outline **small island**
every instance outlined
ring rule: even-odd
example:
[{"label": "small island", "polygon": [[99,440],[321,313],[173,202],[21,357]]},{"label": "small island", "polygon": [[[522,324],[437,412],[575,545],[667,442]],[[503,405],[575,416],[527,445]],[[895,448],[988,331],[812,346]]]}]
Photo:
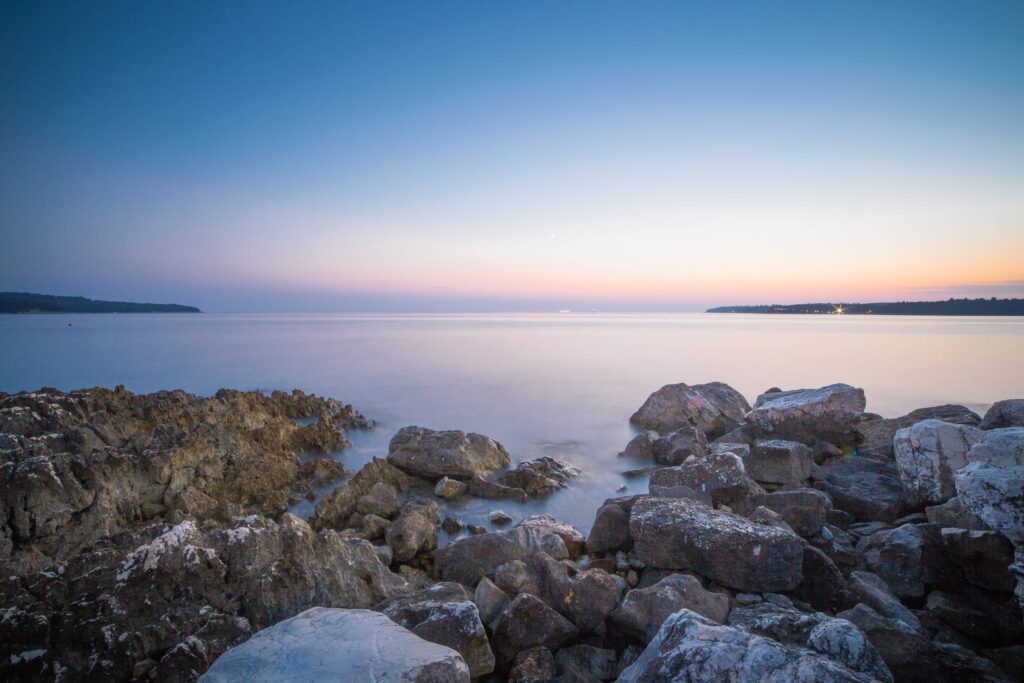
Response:
[{"label": "small island", "polygon": [[140,303],[96,300],[89,299],[84,297],[47,295],[21,292],[0,292],[0,313],[15,313],[201,313],[198,307],[175,304]]},{"label": "small island", "polygon": [[1024,316],[1024,299],[1000,299],[996,298],[960,299],[950,299],[941,301],[854,303],[811,303],[784,305],[779,304],[727,306],[707,309],[707,313],[803,314],[860,315],[872,314],[881,315],[927,315],[950,316]]}]

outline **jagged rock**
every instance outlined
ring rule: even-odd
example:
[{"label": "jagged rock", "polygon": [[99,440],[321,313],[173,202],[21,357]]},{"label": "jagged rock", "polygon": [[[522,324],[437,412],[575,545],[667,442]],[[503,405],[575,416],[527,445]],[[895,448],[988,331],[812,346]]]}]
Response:
[{"label": "jagged rock", "polygon": [[657,683],[670,680],[710,681],[715,680],[756,681],[782,681],[863,682],[879,680],[873,676],[852,670],[821,654],[793,646],[789,646],[728,626],[721,625],[685,609],[672,615],[640,656],[618,679],[619,683]]},{"label": "jagged rock", "polygon": [[554,656],[548,648],[540,646],[535,646],[522,651],[515,657],[508,679],[510,683],[546,683],[554,678],[558,673]]},{"label": "jagged rock", "polygon": [[538,514],[529,516],[521,520],[516,527],[537,527],[556,534],[561,537],[566,546],[570,559],[575,559],[581,556],[586,546],[586,540],[580,531],[573,527],[560,521],[549,515]]},{"label": "jagged rock", "polygon": [[964,510],[958,495],[954,496],[944,503],[934,506],[927,506],[925,510],[926,518],[929,522],[944,528],[955,528],[973,530],[987,530],[987,526],[976,516]]},{"label": "jagged rock", "polygon": [[[314,525],[318,528],[344,528],[346,521],[356,511],[361,500],[378,484],[403,492],[423,481],[412,477],[380,458],[375,458],[364,466],[345,484],[336,489],[316,506]],[[387,496],[383,488],[378,487],[378,491]]]},{"label": "jagged rock", "polygon": [[498,476],[497,483],[512,488],[516,488],[525,491],[527,495],[542,495],[551,493],[556,490],[565,488],[569,480],[578,477],[581,473],[579,469],[563,461],[547,456],[543,456],[532,460],[521,462],[511,469]]},{"label": "jagged rock", "polygon": [[387,459],[391,464],[413,474],[431,479],[438,479],[445,476],[462,479],[469,479],[476,475],[482,475],[510,464],[509,454],[502,445],[483,435],[454,430],[446,431],[436,431],[420,427],[411,426],[400,429],[391,440]]},{"label": "jagged rock", "polygon": [[617,628],[636,640],[646,643],[652,639],[668,617],[682,609],[689,609],[715,622],[724,623],[731,607],[728,594],[706,590],[697,578],[688,574],[671,574],[650,587],[630,590],[620,606],[610,617]]},{"label": "jagged rock", "polygon": [[1009,427],[1024,427],[1024,399],[1006,399],[994,403],[986,413],[980,425],[982,429],[988,430]]},{"label": "jagged rock", "polygon": [[478,610],[465,587],[456,583],[439,583],[407,596],[395,598],[378,607],[386,616],[425,640],[453,649],[461,655],[469,668],[470,676],[474,678],[488,674],[494,670],[495,662]]},{"label": "jagged rock", "polygon": [[896,681],[912,683],[933,683],[939,677],[939,672],[931,657],[932,649],[927,638],[903,621],[884,617],[865,604],[858,604],[851,609],[838,613],[836,618],[848,620],[863,632],[888,666]]},{"label": "jagged rock", "polygon": [[659,468],[652,473],[650,481],[651,492],[656,491],[655,487],[673,487],[684,486],[707,496],[714,505],[728,505],[735,508],[753,494],[763,493],[763,489],[748,475],[740,457],[730,452],[689,457],[676,467]]},{"label": "jagged rock", "polygon": [[316,680],[354,681],[388,680],[429,683],[470,680],[469,669],[459,654],[453,650],[420,638],[378,613],[360,609],[334,609],[317,607],[265,629],[246,642],[221,656],[202,679],[204,683],[241,683],[245,681]]},{"label": "jagged rock", "polygon": [[398,517],[388,528],[386,535],[386,542],[393,549],[395,561],[406,562],[422,552],[428,552],[437,547],[438,537],[437,533],[440,522],[440,511],[436,503],[425,498],[414,498],[403,505]]},{"label": "jagged rock", "polygon": [[807,480],[811,475],[811,467],[813,460],[810,449],[801,442],[774,440],[758,440],[743,461],[747,472],[754,480],[761,483],[781,485],[793,485]]},{"label": "jagged rock", "polygon": [[833,609],[841,592],[845,586],[844,576],[834,562],[822,551],[808,544],[803,550],[803,562],[802,566],[803,580],[792,592],[795,597],[806,602],[816,609],[824,611]]},{"label": "jagged rock", "polygon": [[619,453],[619,457],[625,457],[637,460],[653,460],[655,456],[655,444],[659,437],[657,432],[650,430],[645,430],[631,439],[624,450]]},{"label": "jagged rock", "polygon": [[399,499],[398,494],[394,487],[382,481],[377,481],[370,488],[367,493],[360,497],[356,504],[356,511],[365,515],[373,514],[383,518],[389,518],[399,511]]},{"label": "jagged rock", "polygon": [[864,522],[879,520],[890,523],[907,513],[908,504],[896,466],[891,460],[875,456],[855,454],[841,458],[818,467],[817,473],[813,475],[813,486],[829,494],[835,508],[851,514],[856,520]]},{"label": "jagged rock", "polygon": [[626,582],[620,577],[598,568],[589,568],[571,577],[569,589],[564,601],[566,615],[585,633],[603,633],[606,620],[618,606],[627,587]]},{"label": "jagged rock", "polygon": [[510,601],[508,595],[486,577],[482,577],[478,583],[475,590],[473,600],[478,609],[481,619],[485,624],[489,624],[503,611]]},{"label": "jagged rock", "polygon": [[893,457],[893,440],[898,430],[909,427],[924,420],[933,419],[975,427],[979,426],[981,419],[976,413],[961,405],[948,404],[913,410],[907,414],[896,418],[886,419],[873,415],[865,414],[856,428],[863,440],[859,447],[861,451],[889,457]]},{"label": "jagged rock", "polygon": [[946,557],[958,568],[969,583],[992,591],[1003,592],[1012,592],[1014,587],[1014,579],[1010,572],[1010,567],[1014,560],[1014,551],[1013,546],[1006,537],[999,533],[991,531],[976,531],[952,528],[943,528],[940,533]]},{"label": "jagged rock", "polygon": [[731,425],[742,422],[750,406],[740,394],[724,383],[713,382],[708,384],[688,385],[682,383],[667,385],[650,395],[644,403],[630,418],[630,422],[642,428],[666,434],[682,427],[696,427],[712,438],[722,435]]},{"label": "jagged rock", "polygon": [[948,583],[954,573],[943,552],[940,530],[929,524],[906,524],[893,530],[883,531],[861,539],[856,548],[859,561],[864,568],[876,574],[901,598],[912,598],[925,596],[928,587]]},{"label": "jagged rock", "polygon": [[976,427],[928,419],[897,431],[892,445],[900,478],[911,504],[916,507],[942,503],[955,495],[953,473],[967,464],[967,454],[971,447],[980,440],[984,433]]},{"label": "jagged rock", "polygon": [[916,631],[921,629],[920,621],[915,614],[901,603],[899,599],[881,577],[874,573],[861,571],[852,571],[849,576],[847,587],[856,600],[866,605],[883,617],[901,621]]},{"label": "jagged rock", "polygon": [[492,645],[500,664],[507,668],[513,661],[517,654],[530,648],[540,646],[556,650],[579,635],[576,627],[567,619],[546,605],[535,596],[523,593],[516,596],[505,610],[497,619],[492,630]]},{"label": "jagged rock", "polygon": [[754,512],[749,515],[750,521],[763,525],[773,527],[789,533],[795,533],[788,523],[777,513],[763,506],[758,506]]},{"label": "jagged rock", "polygon": [[598,509],[586,543],[586,548],[589,553],[603,552],[627,548],[632,545],[629,527],[629,520],[632,507],[639,496],[629,496],[617,498],[607,499]]},{"label": "jagged rock", "polygon": [[998,531],[1017,544],[1024,544],[1024,468],[1024,463],[1011,467],[999,467],[986,462],[971,462],[954,475],[957,493],[965,510],[981,519],[990,529]]},{"label": "jagged rock", "polygon": [[524,526],[501,531],[494,531],[459,539],[434,552],[435,565],[441,578],[446,581],[455,581],[470,586],[475,585],[479,578],[492,575],[498,567],[513,560],[523,559],[537,552],[544,552],[556,559],[567,559],[569,554],[564,541],[556,531],[542,526]]},{"label": "jagged rock", "polygon": [[590,645],[582,644],[560,649],[555,656],[558,672],[564,677],[576,676],[584,681],[609,681],[615,679],[617,675],[617,656],[615,650],[598,648]]},{"label": "jagged rock", "polygon": [[996,466],[1009,467],[1024,465],[1024,427],[1009,427],[994,429],[984,432],[980,440],[974,444],[967,455],[967,462],[986,462]]},{"label": "jagged rock", "polygon": [[832,506],[832,502],[827,494],[817,489],[799,488],[776,492],[755,494],[746,499],[742,506],[734,507],[737,512],[743,513],[758,506],[764,506],[780,515],[785,522],[800,536],[807,538],[817,535],[824,526],[828,512]]},{"label": "jagged rock", "polygon": [[857,426],[866,404],[863,390],[843,384],[834,384],[817,389],[804,389],[766,393],[758,397],[753,408],[746,416],[746,420],[756,431],[771,438],[795,440],[810,444],[824,441],[840,446],[851,445],[860,441]]},{"label": "jagged rock", "polygon": [[807,539],[809,544],[821,550],[845,573],[856,565],[856,556],[854,542],[851,536],[837,527],[826,524],[818,534]]},{"label": "jagged rock", "polygon": [[755,524],[740,516],[712,509],[700,503],[685,499],[641,497],[634,503],[630,518],[630,534],[634,541],[636,556],[647,564],[663,568],[691,570],[720,584],[736,589],[757,592],[792,589],[802,581],[802,540],[793,534],[770,527]]},{"label": "jagged rock", "polygon": [[698,428],[690,427],[682,427],[657,440],[655,444],[655,459],[659,464],[667,466],[679,465],[691,456],[703,456],[707,451],[707,444],[704,432]]},{"label": "jagged rock", "polygon": [[471,496],[488,499],[507,499],[516,500],[522,502],[526,501],[527,495],[524,490],[503,485],[499,483],[491,481],[477,475],[469,480],[468,491]]},{"label": "jagged rock", "polygon": [[466,483],[447,477],[442,477],[437,483],[434,489],[435,495],[445,499],[454,499],[464,494],[468,488]]}]

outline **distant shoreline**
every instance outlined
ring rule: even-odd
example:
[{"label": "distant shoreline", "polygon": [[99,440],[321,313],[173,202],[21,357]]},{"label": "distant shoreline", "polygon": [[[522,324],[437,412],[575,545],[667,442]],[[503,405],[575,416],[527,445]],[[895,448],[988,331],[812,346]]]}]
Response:
[{"label": "distant shoreline", "polygon": [[708,309],[707,313],[797,314],[818,315],[928,315],[951,316],[1024,316],[1024,299],[990,299],[951,299],[940,301],[853,303],[831,302],[779,305],[748,305],[719,307]]},{"label": "distant shoreline", "polygon": [[19,292],[0,292],[0,313],[5,314],[117,313],[201,313],[198,307],[176,304],[163,304],[94,300],[82,297],[48,295]]}]

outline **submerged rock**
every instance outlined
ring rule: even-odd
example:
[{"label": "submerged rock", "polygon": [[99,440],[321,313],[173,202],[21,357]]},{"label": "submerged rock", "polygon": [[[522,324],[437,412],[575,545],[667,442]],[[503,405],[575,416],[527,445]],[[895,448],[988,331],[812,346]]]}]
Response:
[{"label": "submerged rock", "polygon": [[511,461],[507,450],[500,444],[486,436],[454,430],[438,431],[420,427],[410,426],[399,430],[391,440],[387,460],[392,464],[415,475],[431,479],[439,479],[445,476],[461,479],[469,479],[476,475],[482,475],[508,465]]},{"label": "submerged rock", "polygon": [[719,436],[733,425],[742,422],[750,407],[742,395],[724,383],[713,382],[708,384],[688,385],[682,383],[667,385],[650,395],[644,403],[630,418],[630,422],[642,428],[666,434],[684,427],[695,427],[711,438]]}]

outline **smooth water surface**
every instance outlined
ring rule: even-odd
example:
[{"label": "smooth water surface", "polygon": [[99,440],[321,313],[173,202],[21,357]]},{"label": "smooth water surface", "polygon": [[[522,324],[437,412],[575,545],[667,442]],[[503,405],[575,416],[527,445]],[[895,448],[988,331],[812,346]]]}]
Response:
[{"label": "smooth water surface", "polygon": [[[10,392],[53,386],[63,390],[123,384],[137,393],[176,388],[208,396],[221,387],[265,390],[298,388],[348,402],[380,424],[374,432],[352,435],[355,447],[336,456],[351,470],[386,450],[389,438],[401,425],[483,432],[506,445],[515,461],[548,454],[571,461],[586,473],[571,489],[529,504],[528,510],[548,512],[587,531],[597,506],[625,483],[631,491],[646,490],[646,480],[627,481],[619,472],[639,465],[615,457],[631,436],[628,417],[652,391],[667,383],[724,380],[752,399],[768,387],[797,388],[844,382],[865,388],[869,410],[891,417],[928,404],[960,403],[982,413],[995,400],[1024,396],[1024,318],[988,318],[685,314],[363,315],[284,315],[138,314],[130,315],[0,315],[0,390]],[[472,500],[457,511],[467,521],[481,521],[494,506],[516,515],[526,511],[509,502]],[[309,515],[311,505],[295,510]]]}]

